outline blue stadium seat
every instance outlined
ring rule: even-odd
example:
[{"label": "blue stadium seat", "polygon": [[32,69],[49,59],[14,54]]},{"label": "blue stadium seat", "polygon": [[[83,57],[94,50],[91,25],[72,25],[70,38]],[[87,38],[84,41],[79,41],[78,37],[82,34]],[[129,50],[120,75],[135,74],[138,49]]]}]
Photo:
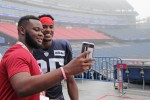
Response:
[{"label": "blue stadium seat", "polygon": [[150,81],[150,69],[144,69],[144,79],[146,83],[149,83]]},{"label": "blue stadium seat", "polygon": [[129,68],[129,78],[130,82],[142,83],[143,81],[143,79],[142,79],[140,71],[141,71],[141,68]]}]

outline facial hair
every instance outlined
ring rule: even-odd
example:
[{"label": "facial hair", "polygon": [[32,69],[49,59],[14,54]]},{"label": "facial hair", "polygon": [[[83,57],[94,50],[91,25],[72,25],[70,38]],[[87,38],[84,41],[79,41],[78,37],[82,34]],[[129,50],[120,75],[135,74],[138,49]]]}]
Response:
[{"label": "facial hair", "polygon": [[42,47],[42,45],[38,44],[33,38],[30,34],[30,32],[26,30],[25,34],[26,36],[25,37],[25,41],[29,47],[36,49],[38,49]]}]

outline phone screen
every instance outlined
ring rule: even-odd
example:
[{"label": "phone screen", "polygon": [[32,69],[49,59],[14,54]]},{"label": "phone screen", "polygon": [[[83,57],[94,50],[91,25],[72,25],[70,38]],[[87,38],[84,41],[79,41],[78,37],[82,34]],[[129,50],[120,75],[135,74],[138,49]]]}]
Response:
[{"label": "phone screen", "polygon": [[93,56],[93,54],[94,48],[90,47],[89,46],[87,50],[91,51],[91,52],[88,56],[88,58],[92,58]]},{"label": "phone screen", "polygon": [[83,42],[82,44],[82,48],[81,53],[88,50],[88,51],[92,51],[91,52],[88,56],[85,57],[90,58],[94,57],[93,56],[94,48],[94,44],[92,43],[87,42]]}]

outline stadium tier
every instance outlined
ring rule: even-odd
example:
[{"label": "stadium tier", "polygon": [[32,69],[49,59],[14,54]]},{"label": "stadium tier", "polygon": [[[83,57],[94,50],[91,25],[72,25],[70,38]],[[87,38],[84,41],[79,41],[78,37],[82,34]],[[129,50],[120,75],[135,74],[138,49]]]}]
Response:
[{"label": "stadium tier", "polygon": [[120,28],[116,29],[101,29],[101,32],[105,33],[110,36],[117,38],[121,40],[129,41],[136,40],[140,40],[138,41],[143,40],[150,40],[150,36],[149,38],[150,34],[150,29],[148,28],[140,29],[142,28],[125,28],[121,29],[123,28],[119,29]]},{"label": "stadium tier", "polygon": [[56,38],[63,39],[61,38],[71,40],[78,39],[82,39],[80,40],[85,39],[96,39],[94,40],[99,39],[105,40],[110,39],[111,39],[111,38],[101,33],[96,32],[87,28],[69,28],[69,29],[61,27],[56,27],[55,29],[55,33],[54,37]]},{"label": "stadium tier", "polygon": [[13,38],[17,39],[18,36],[17,31],[17,27],[14,25],[6,23],[0,23],[0,31],[4,33],[9,36],[13,37]]},{"label": "stadium tier", "polygon": [[[107,36],[101,33],[96,32],[87,28],[68,28],[60,27],[56,27],[55,29],[55,33],[54,38],[59,39],[63,39],[74,40],[78,39],[76,40],[81,39],[100,39],[105,40],[110,39],[112,39]],[[0,31],[6,34],[7,35],[13,36],[12,37],[17,39],[18,36],[17,31],[17,26],[12,24],[6,23],[0,23]]]},{"label": "stadium tier", "polygon": [[[135,28],[136,23],[136,19],[135,18],[137,14],[137,12],[135,12],[133,7],[125,0],[69,0],[49,0],[51,1],[43,0],[1,0],[0,8],[1,10],[0,14],[1,18],[0,21],[6,23],[1,24],[0,27],[1,32],[14,38],[17,39],[17,32],[16,27],[15,25],[20,17],[27,14],[32,14],[38,16],[38,15],[47,13],[52,15],[55,19],[55,34],[54,38],[62,38],[70,40],[90,40],[90,39],[94,42],[98,41],[97,44],[100,45],[98,48],[97,52],[99,53],[98,56],[125,56],[127,57],[131,55],[135,57],[139,55],[140,57],[144,55],[145,58],[147,51],[142,49],[137,48],[140,48],[140,44],[136,43],[124,43],[124,41],[133,41],[133,42],[137,40],[144,41],[148,41],[145,43],[143,43],[142,47],[147,49],[148,51],[147,44],[148,45],[150,29],[141,29]],[[14,25],[8,24],[8,23],[11,19],[12,24],[14,20]],[[115,42],[111,43],[110,44],[110,40]],[[78,46],[75,42],[75,47]],[[139,50],[134,50],[135,47],[137,49]],[[139,52],[145,52],[143,53],[137,53]],[[104,53],[102,53],[98,52],[100,51]],[[93,40],[96,39],[96,41]],[[127,52],[124,51],[126,50]]]},{"label": "stadium tier", "polygon": [[[0,6],[1,12],[0,11],[1,18],[11,20],[13,17],[16,22],[18,18],[24,15],[31,14],[35,15],[39,16],[38,15],[47,13],[53,15],[55,19],[56,25],[58,24],[56,23],[61,23],[66,24],[66,23],[86,25],[86,26],[91,27],[95,26],[95,25],[108,27],[117,26],[115,27],[122,26],[127,26],[129,27],[135,25],[136,21],[135,22],[135,18],[137,14],[129,3],[125,0],[99,0],[73,0],[62,0],[64,1],[58,0],[50,0],[49,2],[46,0],[29,0],[31,1],[23,0],[1,0],[1,2]],[[37,5],[38,3],[38,7]]]}]

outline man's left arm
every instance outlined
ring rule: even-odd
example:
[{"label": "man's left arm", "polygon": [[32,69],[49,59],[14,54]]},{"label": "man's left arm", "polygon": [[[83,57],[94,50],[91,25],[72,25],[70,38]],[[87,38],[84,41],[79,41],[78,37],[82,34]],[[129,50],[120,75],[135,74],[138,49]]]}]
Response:
[{"label": "man's left arm", "polygon": [[[79,99],[78,94],[78,88],[76,82],[74,78],[74,76],[71,76],[67,77],[67,81],[66,79],[68,92],[70,99],[71,100],[78,100]],[[72,59],[73,54],[72,53],[72,48],[69,42],[67,42],[66,49],[67,54],[65,60],[65,64],[69,63]]]},{"label": "man's left arm", "polygon": [[76,82],[74,78],[74,76],[67,77],[67,81],[66,79],[67,84],[68,92],[70,99],[71,100],[78,100],[78,88]]}]

